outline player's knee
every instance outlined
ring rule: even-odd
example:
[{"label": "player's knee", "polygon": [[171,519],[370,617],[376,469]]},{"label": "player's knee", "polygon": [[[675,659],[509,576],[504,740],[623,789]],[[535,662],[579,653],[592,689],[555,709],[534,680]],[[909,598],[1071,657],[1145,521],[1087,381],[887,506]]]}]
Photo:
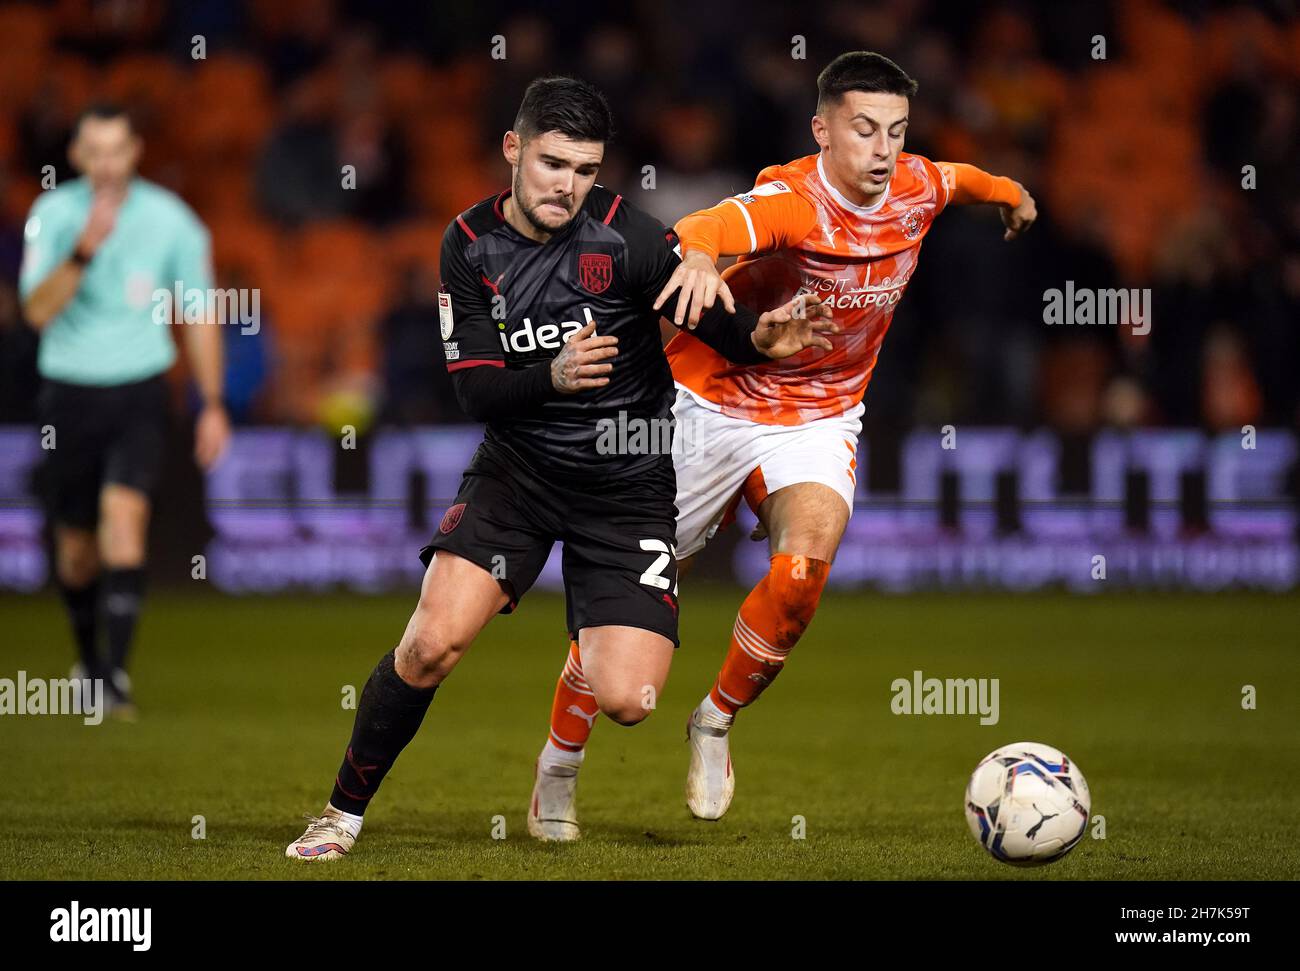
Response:
[{"label": "player's knee", "polygon": [[418,612],[409,625],[397,650],[400,671],[405,675],[409,673],[422,686],[440,683],[453,669],[469,646],[469,638],[458,637],[453,630],[443,624],[421,618]]},{"label": "player's knee", "polygon": [[773,598],[778,614],[777,647],[791,648],[803,634],[814,615],[829,574],[830,565],[827,561],[801,555],[779,555],[773,557],[767,579],[769,596]]},{"label": "player's knee", "polygon": [[72,589],[80,589],[93,581],[99,572],[100,565],[93,534],[88,532],[60,536],[56,546],[56,570],[61,583]]},{"label": "player's knee", "polygon": [[99,571],[98,559],[93,552],[79,552],[62,554],[58,557],[57,571],[60,582],[65,586],[72,589],[82,589],[94,581]]},{"label": "player's knee", "polygon": [[146,496],[131,488],[110,486],[105,489],[100,501],[100,519],[97,539],[101,556],[107,564],[122,567],[140,566],[144,561],[149,515],[149,502]]},{"label": "player's knee", "polygon": [[652,709],[647,702],[647,692],[627,690],[618,690],[598,694],[596,700],[601,712],[612,721],[625,726],[632,726],[644,720],[650,713]]},{"label": "player's knee", "polygon": [[142,565],[145,557],[145,540],[139,525],[128,520],[106,520],[101,525],[99,538],[100,556],[107,565],[122,568],[130,568]]}]

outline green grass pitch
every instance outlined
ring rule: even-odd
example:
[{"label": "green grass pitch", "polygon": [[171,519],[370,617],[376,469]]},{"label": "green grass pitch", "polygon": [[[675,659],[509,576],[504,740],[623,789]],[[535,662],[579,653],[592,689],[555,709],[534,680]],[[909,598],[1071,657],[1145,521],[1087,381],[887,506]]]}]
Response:
[{"label": "green grass pitch", "polygon": [[[701,584],[683,591],[683,644],[656,712],[635,729],[598,721],[578,788],[583,840],[571,846],[541,845],[528,838],[523,821],[536,755],[545,738],[552,689],[564,658],[563,605],[557,597],[531,594],[516,615],[494,621],[436,698],[420,734],[393,768],[349,860],[308,866],[283,859],[282,850],[326,799],[353,717],[341,704],[344,684],[360,688],[375,660],[397,642],[415,596],[368,598],[340,594],[246,599],[158,593],[146,603],[134,669],[141,722],[86,727],[75,717],[0,716],[4,795],[0,824],[1,879],[676,879],[1243,879],[1300,877],[1295,846],[1300,764],[1300,598],[1268,595],[882,595],[829,593],[778,683],[740,719],[732,741],[738,787],[731,813],[717,824],[692,820],[684,806],[684,721],[717,670],[741,591]],[[971,839],[962,814],[964,784],[976,761],[1000,744],[1039,740],[1065,750],[1084,770],[1093,791],[1093,815],[1105,816],[1105,839],[1086,838],[1066,859],[1048,867],[1022,871],[993,861]],[[0,676],[67,676],[71,634],[55,597],[0,600]],[[894,715],[890,683],[918,669],[933,677],[998,677],[1001,722],[982,727],[973,716]],[[1257,710],[1241,708],[1244,685],[1258,689]],[[491,838],[496,816],[505,817],[506,839]],[[805,819],[806,839],[792,839],[795,815]],[[206,839],[191,837],[196,815],[206,820]]]}]

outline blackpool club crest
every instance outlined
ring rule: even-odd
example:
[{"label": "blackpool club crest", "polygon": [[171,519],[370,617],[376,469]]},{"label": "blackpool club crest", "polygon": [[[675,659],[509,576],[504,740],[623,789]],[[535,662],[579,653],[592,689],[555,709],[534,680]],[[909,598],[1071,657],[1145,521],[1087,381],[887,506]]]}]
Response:
[{"label": "blackpool club crest", "polygon": [[907,240],[915,240],[924,227],[926,220],[926,209],[918,206],[908,210],[901,218],[903,234]]},{"label": "blackpool club crest", "polygon": [[604,292],[611,285],[613,273],[612,258],[609,254],[586,253],[579,256],[578,265],[579,279],[583,287],[590,293],[597,294]]}]

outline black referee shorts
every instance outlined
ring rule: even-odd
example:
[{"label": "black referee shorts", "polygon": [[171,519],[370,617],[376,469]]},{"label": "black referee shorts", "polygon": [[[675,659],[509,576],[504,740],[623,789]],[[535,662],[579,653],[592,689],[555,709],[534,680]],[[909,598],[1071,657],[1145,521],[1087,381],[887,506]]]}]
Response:
[{"label": "black referee shorts", "polygon": [[502,612],[510,613],[538,577],[556,540],[562,542],[568,630],[573,638],[585,627],[629,626],[658,632],[678,646],[677,568],[673,548],[675,541],[675,477],[671,457],[667,455],[649,469],[617,480],[593,479],[590,486],[561,485],[526,468],[519,460],[492,443],[483,442],[466,470],[457,496],[432,540],[419,553],[427,568],[436,550],[449,551],[487,570],[504,583],[512,599]]},{"label": "black referee shorts", "polygon": [[38,473],[38,488],[53,523],[93,530],[98,523],[100,491],[105,484],[114,483],[152,494],[160,476],[168,418],[168,394],[162,374],[139,381],[113,386],[86,386],[45,379],[39,393],[37,411],[43,440],[48,427],[53,429],[53,443]]}]

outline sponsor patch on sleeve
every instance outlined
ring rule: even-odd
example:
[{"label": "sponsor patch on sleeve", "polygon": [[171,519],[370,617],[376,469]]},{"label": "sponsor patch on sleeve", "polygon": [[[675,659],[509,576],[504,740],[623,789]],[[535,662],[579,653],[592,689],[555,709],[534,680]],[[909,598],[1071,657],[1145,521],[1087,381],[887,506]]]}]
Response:
[{"label": "sponsor patch on sleeve", "polygon": [[459,360],[459,356],[458,341],[444,341],[443,347],[446,361],[450,362]]},{"label": "sponsor patch on sleeve", "polygon": [[755,186],[747,195],[756,197],[761,196],[769,196],[784,193],[788,193],[792,191],[788,185],[781,181],[774,181]]},{"label": "sponsor patch on sleeve", "polygon": [[454,322],[451,295],[447,292],[441,290],[438,294],[438,307],[441,337],[445,341],[449,339],[453,331]]}]

